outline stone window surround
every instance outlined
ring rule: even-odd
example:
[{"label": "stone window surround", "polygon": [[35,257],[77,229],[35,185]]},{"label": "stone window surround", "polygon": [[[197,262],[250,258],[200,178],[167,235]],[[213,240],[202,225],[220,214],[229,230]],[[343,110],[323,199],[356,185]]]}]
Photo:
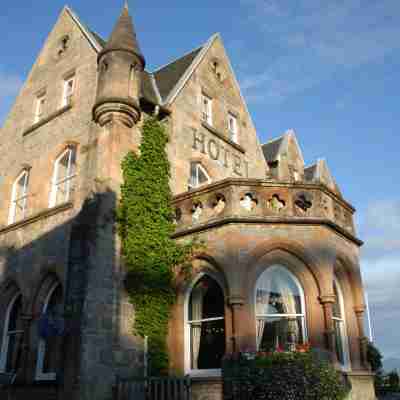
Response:
[{"label": "stone window surround", "polygon": [[[63,108],[68,105],[72,103],[72,99],[76,91],[77,81],[76,77],[75,70],[71,71],[70,71],[66,74],[64,74],[63,79],[63,84],[62,97],[61,108]],[[69,87],[68,85],[72,80],[72,84],[71,93],[68,94]]]},{"label": "stone window surround", "polygon": [[[184,367],[185,373],[190,375],[192,377],[221,377],[221,369],[195,370],[191,370],[191,354],[190,350],[191,342],[190,344],[189,303],[191,294],[193,289],[196,285],[198,281],[206,275],[217,282],[224,294],[225,299],[226,297],[226,291],[222,282],[217,275],[208,271],[202,271],[193,279],[190,285],[186,290],[184,297]],[[226,318],[226,315],[223,317]]]}]

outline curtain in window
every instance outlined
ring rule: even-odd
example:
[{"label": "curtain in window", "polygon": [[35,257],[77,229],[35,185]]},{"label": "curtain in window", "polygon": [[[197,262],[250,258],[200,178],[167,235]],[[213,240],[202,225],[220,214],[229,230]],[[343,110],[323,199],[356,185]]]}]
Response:
[{"label": "curtain in window", "polygon": [[202,323],[197,321],[199,321],[202,319],[203,301],[203,290],[201,286],[196,286],[192,292],[192,296],[191,307],[192,315],[191,319],[198,322],[193,322],[191,326],[192,330],[192,368],[197,370],[198,366],[198,361],[200,346]]}]

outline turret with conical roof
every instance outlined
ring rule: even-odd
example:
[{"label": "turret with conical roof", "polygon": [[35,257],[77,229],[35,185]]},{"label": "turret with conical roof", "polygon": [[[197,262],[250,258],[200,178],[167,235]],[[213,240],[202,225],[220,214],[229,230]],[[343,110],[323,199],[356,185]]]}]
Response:
[{"label": "turret with conical roof", "polygon": [[126,126],[132,127],[140,118],[140,107],[139,103],[142,75],[145,65],[145,60],[139,46],[131,16],[126,3],[121,14],[105,46],[98,56],[98,82],[96,103],[93,109],[94,120],[102,126],[112,120],[117,119],[123,122]]}]

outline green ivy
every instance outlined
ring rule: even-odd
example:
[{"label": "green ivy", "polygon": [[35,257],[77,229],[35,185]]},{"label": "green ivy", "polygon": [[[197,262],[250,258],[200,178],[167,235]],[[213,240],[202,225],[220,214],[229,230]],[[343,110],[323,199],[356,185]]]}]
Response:
[{"label": "green ivy", "polygon": [[175,267],[184,263],[193,250],[193,243],[181,244],[170,238],[174,231],[174,211],[171,205],[172,195],[169,184],[170,176],[170,167],[165,147],[168,141],[168,137],[165,126],[156,117],[150,117],[145,120],[142,130],[142,140],[138,154],[130,151],[122,162],[123,182],[121,189],[121,200],[117,212],[118,228],[122,243],[122,252],[124,264],[127,270],[126,286],[135,309],[134,333],[143,337],[147,336],[149,340],[150,373],[154,375],[165,374],[168,370],[167,337],[171,308],[177,298],[174,286]]}]

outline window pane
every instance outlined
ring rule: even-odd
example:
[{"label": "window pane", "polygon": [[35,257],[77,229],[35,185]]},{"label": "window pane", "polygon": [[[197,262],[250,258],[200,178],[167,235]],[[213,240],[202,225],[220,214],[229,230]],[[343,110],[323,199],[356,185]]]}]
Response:
[{"label": "window pane", "polygon": [[296,345],[304,343],[303,324],[303,317],[295,317],[291,318],[287,317],[270,317],[257,320],[257,327],[258,349],[262,351],[271,351],[278,350],[293,351],[296,349]]},{"label": "window pane", "polygon": [[208,183],[208,177],[202,167],[198,165],[198,183],[199,185],[203,184]]},{"label": "window pane", "polygon": [[[60,336],[51,336],[46,339],[45,348],[45,352],[43,368],[43,373],[56,372],[57,368],[57,364],[62,337]],[[46,313],[52,323],[59,327],[62,322],[63,307],[62,306],[62,290],[61,285],[58,285],[51,297],[47,306]]]},{"label": "window pane", "polygon": [[225,322],[223,318],[219,320],[196,323],[191,324],[191,369],[216,369],[221,368],[221,360],[225,353]]},{"label": "window pane", "polygon": [[9,322],[7,331],[8,341],[7,353],[6,362],[6,372],[14,371],[18,368],[20,359],[21,345],[21,332],[15,332],[16,330],[21,329],[22,300],[22,296],[19,296],[15,302],[10,312],[9,317]]},{"label": "window pane", "polygon": [[337,318],[342,318],[341,311],[340,301],[341,299],[338,292],[337,287],[335,281],[333,287],[334,287],[335,301],[333,305],[333,316]]},{"label": "window pane", "polygon": [[277,267],[273,267],[268,269],[262,274],[257,283],[256,298],[256,314],[259,315],[284,314],[303,314],[301,297],[302,295],[298,286],[290,274],[285,268]]},{"label": "window pane", "polygon": [[337,358],[340,363],[340,364],[344,365],[345,361],[344,358],[343,337],[343,321],[335,320],[334,321],[334,328],[335,334],[336,350]]},{"label": "window pane", "polygon": [[224,316],[225,306],[224,295],[222,290],[216,281],[207,276],[205,276],[200,279],[192,290],[189,302],[189,321],[196,321],[194,322],[189,322],[190,328],[190,345],[191,369],[212,369],[221,367],[221,360],[225,352],[225,325]]}]

